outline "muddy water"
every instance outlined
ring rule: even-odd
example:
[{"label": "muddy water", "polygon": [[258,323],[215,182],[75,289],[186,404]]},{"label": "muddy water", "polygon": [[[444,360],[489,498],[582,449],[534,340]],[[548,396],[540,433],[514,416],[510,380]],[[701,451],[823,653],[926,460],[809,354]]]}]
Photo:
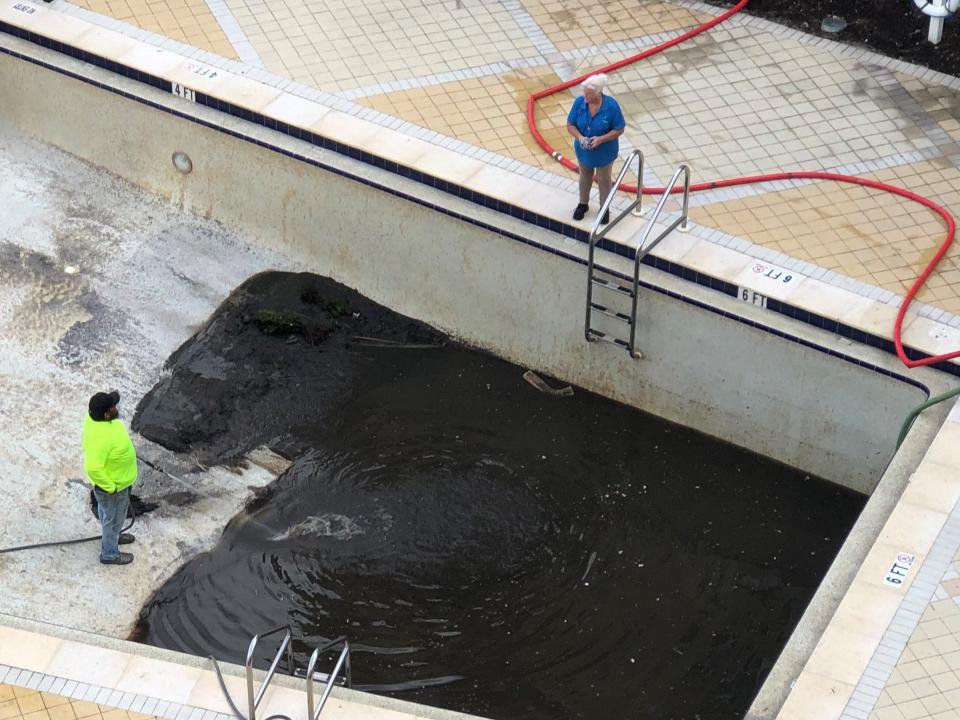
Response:
[{"label": "muddy water", "polygon": [[[134,423],[141,432],[208,462],[225,461],[264,441],[296,460],[266,496],[229,524],[217,548],[182,567],[144,608],[137,637],[157,645],[241,662],[251,635],[288,622],[294,627],[301,666],[313,645],[345,633],[354,644],[354,684],[400,697],[501,719],[737,717],[746,709],[864,503],[863,497],[577,389],[571,398],[542,394],[522,380],[522,368],[455,345],[428,329],[315,276],[271,274],[252,278],[171,361],[172,372],[143,400]],[[282,312],[289,324],[264,335],[263,310]]]}]

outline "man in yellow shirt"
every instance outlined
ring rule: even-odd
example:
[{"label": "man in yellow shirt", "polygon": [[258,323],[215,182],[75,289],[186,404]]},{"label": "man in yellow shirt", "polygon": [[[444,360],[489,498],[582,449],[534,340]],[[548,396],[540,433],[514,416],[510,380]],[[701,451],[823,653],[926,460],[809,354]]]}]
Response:
[{"label": "man in yellow shirt", "polygon": [[119,419],[118,405],[120,398],[118,391],[108,393],[98,392],[89,399],[88,414],[84,416],[82,439],[85,471],[92,484],[98,507],[98,515],[102,529],[100,563],[122,565],[132,562],[134,556],[130,553],[120,552],[117,545],[133,543],[135,539],[133,535],[121,532],[128,508],[131,488],[137,477],[137,461],[135,449],[125,427]]}]

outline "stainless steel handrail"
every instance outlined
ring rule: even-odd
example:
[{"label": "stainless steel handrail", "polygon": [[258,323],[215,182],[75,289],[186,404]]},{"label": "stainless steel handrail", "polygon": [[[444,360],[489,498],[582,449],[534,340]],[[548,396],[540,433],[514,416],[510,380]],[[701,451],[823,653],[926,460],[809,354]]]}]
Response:
[{"label": "stainless steel handrail", "polygon": [[[629,317],[630,332],[627,348],[631,356],[635,358],[641,357],[636,348],[636,324],[639,282],[639,269],[642,262],[655,246],[671,232],[679,227],[681,231],[687,231],[688,225],[690,177],[691,173],[689,165],[683,164],[678,167],[649,217],[640,237],[639,243],[635,252],[633,280],[630,292],[632,300],[631,313]],[[592,341],[596,338],[591,334],[592,292],[593,287],[596,243],[605,237],[608,232],[640,203],[641,186],[638,182],[638,198],[602,230],[598,232],[600,220],[609,207],[613,193],[606,199],[593,225],[589,240],[587,297],[585,323],[585,334],[588,341]],[[647,241],[657,220],[682,173],[684,177],[682,208],[681,215],[648,244]],[[617,186],[625,173],[627,167],[626,162],[617,179]],[[640,170],[638,175],[642,175],[643,158],[640,153]],[[634,151],[627,162],[633,157]],[[626,292],[628,288],[621,288]]]},{"label": "stainless steel handrail", "polygon": [[[639,269],[643,260],[658,243],[679,226],[682,231],[686,231],[688,227],[689,193],[690,181],[690,166],[682,163],[675,172],[669,183],[665,186],[663,194],[651,214],[641,235],[636,252],[634,266],[632,307],[631,318],[636,319],[637,313],[639,278]],[[684,176],[683,203],[681,216],[673,222],[647,246],[646,241],[651,232],[653,227],[682,172]],[[636,356],[635,343],[636,322],[630,324],[630,337],[629,342],[631,355]]]},{"label": "stainless steel handrail", "polygon": [[[585,326],[585,336],[588,341],[592,340],[590,332],[591,309],[593,286],[592,281],[594,264],[595,248],[597,241],[603,238],[611,228],[621,221],[626,214],[636,209],[635,215],[641,215],[644,157],[640,150],[634,149],[627,157],[607,197],[604,201],[591,228],[588,252],[588,271],[587,296]],[[600,224],[600,220],[609,209],[619,187],[634,157],[638,158],[637,183],[636,199],[598,234],[597,230]]]},{"label": "stainless steel handrail", "polygon": [[[293,651],[291,646],[292,632],[290,626],[281,626],[260,635],[254,635],[247,652],[245,663],[249,720],[255,720],[256,709],[263,697],[275,673],[285,649],[287,654],[288,670],[292,676],[294,669]],[[261,638],[265,638],[285,630],[284,638],[258,691],[254,694],[253,673],[253,657],[257,643]]]},{"label": "stainless steel handrail", "polygon": [[[352,681],[350,661],[350,645],[346,637],[340,637],[315,649],[311,656],[306,673],[308,714],[307,720],[317,720],[331,692],[337,677],[342,669],[344,669],[345,684],[348,688],[352,686]],[[314,672],[320,653],[342,642],[343,648],[332,671],[328,677],[318,705],[314,709]]]},{"label": "stainless steel handrail", "polygon": [[[591,236],[596,235],[597,239],[601,239],[618,223],[631,211],[635,216],[642,216],[643,212],[642,207],[643,175],[644,159],[643,152],[635,148],[626,158],[621,169],[611,187],[611,191],[603,202],[591,228]],[[605,226],[601,232],[597,233],[600,221],[610,207],[634,157],[638,158],[638,162],[636,196],[630,205]]]}]

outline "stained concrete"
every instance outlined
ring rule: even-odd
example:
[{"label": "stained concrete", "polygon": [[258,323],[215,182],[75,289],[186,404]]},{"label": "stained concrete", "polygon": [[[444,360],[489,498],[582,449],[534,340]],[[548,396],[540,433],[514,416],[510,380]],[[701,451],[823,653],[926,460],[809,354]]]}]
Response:
[{"label": "stained concrete", "polygon": [[[0,119],[0,438],[0,517],[0,547],[97,535],[100,529],[89,509],[80,448],[80,423],[91,393],[113,387],[122,392],[121,415],[128,423],[136,402],[159,379],[165,358],[199,327],[231,290],[252,274],[268,268],[301,269],[281,256],[251,247],[217,224],[195,217],[73,157],[23,136]],[[175,477],[164,475],[141,464],[141,481],[135,492],[160,506],[136,523],[135,563],[124,568],[99,565],[97,542],[0,555],[0,612],[123,638],[128,633],[149,593],[183,562],[213,544],[227,520],[235,514],[255,488],[272,480],[284,465],[245,463],[248,467],[203,469],[188,458],[178,458],[134,435],[140,454]]]}]

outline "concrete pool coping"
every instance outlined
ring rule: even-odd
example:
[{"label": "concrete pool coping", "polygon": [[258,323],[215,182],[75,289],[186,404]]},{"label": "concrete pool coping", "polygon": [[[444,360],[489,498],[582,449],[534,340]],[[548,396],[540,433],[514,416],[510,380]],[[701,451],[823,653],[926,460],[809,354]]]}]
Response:
[{"label": "concrete pool coping", "polygon": [[[952,513],[957,501],[955,444],[955,413],[951,413],[897,504],[805,668],[781,712],[781,717],[865,717],[862,709],[885,669],[892,672],[895,650],[883,635],[890,629],[909,636],[909,618],[902,617],[933,597],[929,574],[942,567],[944,548],[956,550]],[[531,210],[565,223],[571,196],[568,190],[532,182],[500,168],[491,168],[473,159],[379,126],[366,127],[364,122],[312,104],[306,107],[301,98],[259,87],[245,78],[227,78],[210,93],[283,121],[295,120],[301,112],[320,113],[308,127],[346,144],[356,145],[395,162],[410,162],[442,178],[506,202],[527,203]],[[789,286],[767,282],[763,273],[754,272],[757,258],[711,243],[693,233],[673,236],[654,253],[733,284],[886,338],[897,307],[799,273]],[[177,83],[194,81],[183,56],[117,40],[115,59]],[[905,331],[906,343],[933,355],[960,346],[960,331],[947,324],[914,314]],[[105,30],[69,26],[76,18],[43,19],[44,7],[40,6],[28,18],[41,17],[43,30],[62,42],[86,37],[100,55],[113,40],[103,40]],[[907,582],[893,588],[880,580],[901,551],[916,556]],[[612,234],[629,247],[641,224],[630,220]],[[10,5],[0,9],[1,20],[17,25],[20,18]]]},{"label": "concrete pool coping", "polygon": [[[759,696],[747,717],[810,718],[868,718],[867,703],[872,710],[924,609],[932,602],[937,579],[943,574],[946,556],[953,557],[960,548],[957,510],[960,497],[960,460],[955,449],[960,432],[960,405],[955,404],[930,445],[919,459],[895,457],[890,468],[902,478],[873,496],[862,516],[873,516],[880,527],[873,527],[874,536],[862,549],[866,551],[855,565],[842,568],[850,537],[822,584],[827,585],[843,572],[851,574],[839,589],[843,595],[835,611],[818,618],[804,617],[799,627],[809,622],[823,630],[819,637],[791,638],[780,664],[770,675],[782,684],[779,696],[771,686]],[[912,556],[908,570],[889,571],[903,553]],[[807,645],[804,651],[792,647],[796,641]],[[817,603],[813,600],[807,612],[817,611]],[[885,506],[872,513],[874,502]],[[868,538],[853,538],[855,544]]]},{"label": "concrete pool coping", "polygon": [[[209,660],[164,649],[0,614],[0,684],[10,684],[169,720],[236,720]],[[377,720],[420,718],[426,720],[467,720],[473,716],[334,686],[322,715]],[[273,678],[257,709],[260,718],[281,713],[295,719],[305,714],[306,702],[305,680],[284,675],[281,668]],[[236,707],[246,709],[247,688],[244,667],[220,663],[224,681]],[[255,670],[254,687],[258,689],[265,675],[262,670]],[[315,687],[317,700],[324,686],[318,683]],[[317,670],[323,672],[332,669],[321,665]]]}]

